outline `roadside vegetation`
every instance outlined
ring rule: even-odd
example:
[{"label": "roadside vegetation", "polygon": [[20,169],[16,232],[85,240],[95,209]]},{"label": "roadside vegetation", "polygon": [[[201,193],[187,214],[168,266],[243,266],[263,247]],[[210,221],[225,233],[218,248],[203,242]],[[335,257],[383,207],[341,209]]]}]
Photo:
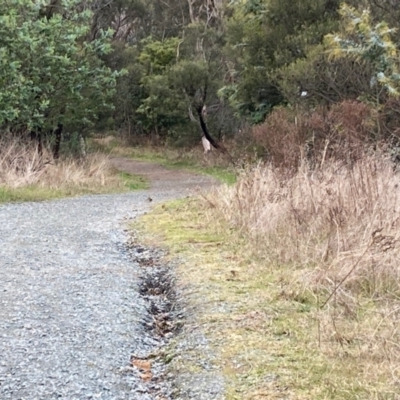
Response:
[{"label": "roadside vegetation", "polygon": [[[232,28],[235,18],[243,22],[242,28],[235,27],[234,36],[243,40],[237,48],[243,58],[237,85],[219,88],[233,107],[250,121],[245,134],[260,161],[239,164],[237,182],[231,186],[222,186],[195,199],[163,205],[144,217],[139,228],[163,239],[172,256],[184,260],[178,270],[179,279],[192,307],[200,316],[200,324],[216,354],[216,364],[226,378],[228,399],[288,398],[293,399],[398,399],[400,361],[398,323],[399,277],[398,119],[400,70],[397,32],[379,18],[398,24],[387,14],[382,15],[383,10],[397,11],[387,3],[378,11],[370,1],[368,9],[361,4],[332,4],[328,11],[326,2],[304,2],[293,4],[272,1],[240,2],[230,21]],[[195,370],[197,366],[179,356],[170,363],[171,371]],[[256,81],[259,98],[251,88]]]},{"label": "roadside vegetation", "polygon": [[41,155],[36,146],[31,143],[23,143],[10,139],[1,141],[0,146],[0,202],[19,201],[33,201],[85,194],[96,193],[106,193],[147,188],[147,184],[141,177],[119,172],[112,168],[108,158],[104,155],[99,153],[91,153],[82,158],[72,157],[67,157],[60,160],[55,160],[51,152],[45,148],[41,150]]},{"label": "roadside vegetation", "polygon": [[[195,326],[204,331],[215,354],[216,366],[226,379],[228,399],[288,398],[293,399],[396,399],[398,394],[400,357],[398,324],[399,274],[399,196],[396,190],[400,179],[389,161],[372,158],[358,162],[351,171],[337,163],[327,164],[312,172],[305,166],[289,177],[271,166],[257,166],[244,173],[235,185],[219,187],[197,199],[174,202],[156,207],[153,212],[141,218],[138,229],[147,233],[150,243],[166,246],[170,252],[168,256],[182,261],[177,270],[180,285],[189,304],[187,308],[200,316]],[[169,349],[170,367],[174,373],[195,370],[196,365],[182,357],[173,358],[175,349]]]}]

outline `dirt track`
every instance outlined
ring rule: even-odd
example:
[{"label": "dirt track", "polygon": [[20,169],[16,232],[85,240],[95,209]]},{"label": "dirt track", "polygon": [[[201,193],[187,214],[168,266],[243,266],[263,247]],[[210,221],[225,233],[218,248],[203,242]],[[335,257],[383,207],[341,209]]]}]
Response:
[{"label": "dirt track", "polygon": [[150,182],[152,191],[168,192],[171,191],[183,191],[187,193],[194,190],[209,187],[213,184],[216,184],[216,180],[208,176],[183,171],[174,169],[167,169],[166,167],[153,163],[142,161],[133,160],[125,158],[112,158],[111,161],[115,168],[122,171],[143,176]]}]

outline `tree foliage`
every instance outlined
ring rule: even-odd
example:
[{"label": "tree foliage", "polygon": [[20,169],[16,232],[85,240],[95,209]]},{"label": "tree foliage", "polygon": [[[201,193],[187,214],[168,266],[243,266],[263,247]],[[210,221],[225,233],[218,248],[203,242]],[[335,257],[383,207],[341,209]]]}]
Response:
[{"label": "tree foliage", "polygon": [[87,126],[93,123],[100,111],[110,105],[110,100],[114,94],[117,73],[104,64],[101,57],[110,51],[111,31],[102,31],[95,40],[87,40],[93,13],[88,9],[82,9],[79,0],[66,0],[49,4],[44,0],[9,0],[6,7],[2,7],[0,14],[0,85],[2,89],[0,95],[0,126],[4,129],[23,132],[34,129],[52,130],[58,123],[72,128]]},{"label": "tree foliage", "polygon": [[231,93],[230,98],[234,101],[234,105],[242,115],[248,116],[255,122],[261,122],[274,106],[284,103],[286,99],[281,89],[282,73],[281,69],[307,58],[310,50],[321,43],[324,35],[337,27],[337,1],[315,0],[294,1],[288,0],[249,0],[232,2],[233,14],[229,21],[228,37],[230,46],[233,50],[234,82],[228,88]]},{"label": "tree foliage", "polygon": [[392,95],[398,96],[400,94],[399,89],[400,80],[399,67],[399,58],[400,54],[397,45],[392,41],[391,36],[396,30],[388,27],[387,23],[381,22],[373,26],[371,25],[370,10],[359,11],[343,3],[340,10],[340,13],[343,19],[343,34],[331,34],[326,36],[326,41],[332,57],[338,58],[343,57],[349,57],[358,61],[361,60],[369,64],[372,68],[372,75],[370,79],[370,86],[374,87],[378,85],[382,86]]},{"label": "tree foliage", "polygon": [[341,5],[339,0],[154,0],[9,0],[0,12],[0,128],[20,132],[39,129],[48,131],[60,124],[73,133],[86,128],[124,131],[128,136],[153,135],[173,143],[195,143],[203,132],[198,109],[202,110],[203,122],[216,137],[234,136],[242,125],[262,123],[275,107],[282,106],[311,110],[322,105],[328,106],[349,100],[364,100],[384,105],[389,95],[397,95],[399,91],[398,43],[399,39],[400,6],[391,0],[348,0],[348,5]]}]

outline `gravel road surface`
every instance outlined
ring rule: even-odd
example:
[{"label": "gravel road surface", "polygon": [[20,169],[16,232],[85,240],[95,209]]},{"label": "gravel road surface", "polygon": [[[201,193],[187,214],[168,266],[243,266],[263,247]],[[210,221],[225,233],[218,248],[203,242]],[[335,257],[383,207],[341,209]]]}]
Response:
[{"label": "gravel road surface", "polygon": [[153,182],[150,190],[124,194],[88,196],[38,203],[8,204],[0,206],[0,400],[104,399],[111,400],[133,399],[144,400],[158,398],[148,390],[148,385],[129,367],[130,355],[151,352],[157,345],[154,338],[144,331],[140,322],[147,316],[144,301],[138,294],[138,267],[123,250],[128,236],[124,231],[128,220],[149,209],[149,195],[155,202],[190,194],[197,186],[209,186],[212,182],[209,178],[177,171],[172,172],[153,164],[115,158],[114,163],[119,169],[144,175]]}]

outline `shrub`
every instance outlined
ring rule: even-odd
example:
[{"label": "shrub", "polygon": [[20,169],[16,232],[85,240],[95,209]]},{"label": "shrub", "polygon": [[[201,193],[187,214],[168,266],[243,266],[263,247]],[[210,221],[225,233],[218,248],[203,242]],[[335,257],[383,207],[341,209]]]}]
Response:
[{"label": "shrub", "polygon": [[287,108],[279,108],[274,110],[264,123],[254,128],[253,135],[256,142],[264,148],[269,161],[278,166],[296,170],[301,164],[302,160],[308,160],[313,166],[317,163],[323,163],[328,160],[341,160],[348,164],[360,159],[370,145],[376,141],[377,120],[374,110],[366,104],[356,101],[345,101],[329,107],[319,107],[312,111],[303,113]]}]

